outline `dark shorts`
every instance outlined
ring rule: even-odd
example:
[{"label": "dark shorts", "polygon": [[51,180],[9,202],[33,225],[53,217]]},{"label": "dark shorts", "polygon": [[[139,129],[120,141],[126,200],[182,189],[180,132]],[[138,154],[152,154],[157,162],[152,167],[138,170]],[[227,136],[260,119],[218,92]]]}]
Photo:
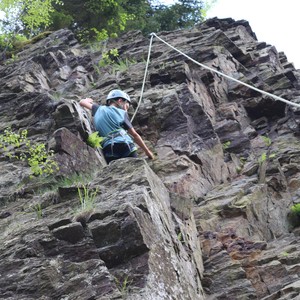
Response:
[{"label": "dark shorts", "polygon": [[107,163],[114,160],[127,157],[137,157],[137,156],[136,148],[134,144],[120,143],[115,143],[113,144],[108,145],[103,149],[103,153],[105,157]]}]

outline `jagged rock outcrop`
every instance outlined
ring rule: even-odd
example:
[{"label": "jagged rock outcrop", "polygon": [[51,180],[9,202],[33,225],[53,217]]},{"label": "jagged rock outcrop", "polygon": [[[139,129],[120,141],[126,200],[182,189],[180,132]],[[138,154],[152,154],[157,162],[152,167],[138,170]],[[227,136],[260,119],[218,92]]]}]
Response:
[{"label": "jagged rock outcrop", "polygon": [[[299,168],[299,109],[267,96],[201,67],[155,38],[142,102],[133,124],[157,155],[157,160],[134,159],[123,159],[106,165],[100,152],[86,145],[87,136],[93,129],[89,114],[79,107],[78,100],[88,96],[102,102],[110,89],[119,88],[126,90],[134,101],[131,116],[139,100],[150,39],[139,32],[130,32],[116,39],[91,47],[80,45],[70,30],[60,30],[21,51],[14,60],[2,62],[0,66],[0,132],[9,127],[15,130],[27,130],[30,141],[44,143],[53,151],[60,170],[52,176],[31,178],[28,166],[23,162],[1,156],[0,205],[0,226],[2,233],[0,247],[0,293],[2,299],[285,299],[297,299],[299,292],[299,220],[290,221],[290,206],[299,202],[300,175]],[[300,102],[299,73],[282,52],[264,42],[259,42],[247,21],[211,19],[189,30],[157,33],[161,38],[195,60],[234,78],[296,103]],[[118,49],[118,63],[99,66],[104,51]]]}]

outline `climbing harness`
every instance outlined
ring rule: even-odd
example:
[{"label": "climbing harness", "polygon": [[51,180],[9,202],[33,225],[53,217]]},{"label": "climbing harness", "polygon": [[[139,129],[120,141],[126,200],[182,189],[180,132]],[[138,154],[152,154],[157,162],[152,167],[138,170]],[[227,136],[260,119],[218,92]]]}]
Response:
[{"label": "climbing harness", "polygon": [[200,66],[205,69],[209,70],[222,76],[230,80],[234,81],[260,93],[273,98],[276,100],[278,100],[290,105],[300,108],[300,104],[292,102],[283,98],[257,88],[250,85],[234,78],[214,69],[203,64],[198,62],[181,51],[171,45],[159,37],[154,33],[150,33],[151,36],[149,48],[144,77],[142,86],[141,95],[136,109],[131,119],[131,123],[132,122],[139,108],[142,98],[146,79],[147,75],[148,67],[150,59],[151,50],[152,42],[154,36],[162,42],[174,50],[187,58],[196,64]]},{"label": "climbing harness", "polygon": [[[110,146],[111,152],[113,157],[113,148],[115,143],[114,139],[118,137],[122,137],[124,141],[124,142],[127,146],[130,153],[134,151],[131,147],[127,139],[126,138],[129,134],[123,129],[119,129],[112,131],[108,133],[106,137],[104,139],[102,143],[103,149],[105,143],[110,140],[112,142],[107,146]],[[107,147],[106,145],[105,147]]]}]

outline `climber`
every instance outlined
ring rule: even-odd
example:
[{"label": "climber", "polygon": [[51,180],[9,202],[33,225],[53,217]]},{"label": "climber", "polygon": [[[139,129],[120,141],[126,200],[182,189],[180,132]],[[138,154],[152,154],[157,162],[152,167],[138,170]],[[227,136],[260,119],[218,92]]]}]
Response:
[{"label": "climber", "polygon": [[92,115],[94,120],[94,125],[100,136],[105,137],[102,146],[103,153],[105,158],[108,163],[114,160],[126,157],[137,157],[137,148],[134,142],[142,148],[147,156],[152,160],[154,157],[153,153],[150,151],[141,137],[134,129],[128,117],[127,111],[131,102],[129,95],[120,90],[112,90],[108,95],[106,99],[106,105],[99,105],[94,103],[93,99],[89,98],[83,99],[78,103],[83,107],[92,111]]}]

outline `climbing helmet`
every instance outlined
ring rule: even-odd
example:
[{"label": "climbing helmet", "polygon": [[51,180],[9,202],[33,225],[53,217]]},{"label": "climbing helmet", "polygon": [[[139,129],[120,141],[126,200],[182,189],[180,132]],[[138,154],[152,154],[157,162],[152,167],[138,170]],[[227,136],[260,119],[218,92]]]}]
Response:
[{"label": "climbing helmet", "polygon": [[128,94],[120,90],[116,89],[111,91],[110,91],[106,99],[106,102],[110,102],[108,101],[116,98],[121,98],[129,102],[130,104],[131,102],[130,98]]}]

